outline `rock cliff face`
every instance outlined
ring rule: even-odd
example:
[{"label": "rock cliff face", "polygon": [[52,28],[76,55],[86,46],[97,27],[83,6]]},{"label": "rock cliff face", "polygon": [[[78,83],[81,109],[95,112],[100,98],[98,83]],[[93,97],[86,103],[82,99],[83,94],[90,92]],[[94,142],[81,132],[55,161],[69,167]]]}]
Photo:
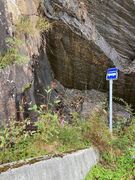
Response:
[{"label": "rock cliff face", "polygon": [[[29,63],[22,65],[12,65],[0,71],[0,119],[6,118],[7,119],[12,115],[16,114],[18,117],[27,116],[28,103],[40,103],[42,100],[39,94],[43,94],[42,89],[48,85],[53,79],[53,75],[63,85],[68,88],[79,89],[94,89],[107,92],[108,86],[105,79],[106,69],[109,67],[114,66],[118,67],[120,71],[119,76],[119,80],[114,83],[114,95],[121,97],[134,105],[135,105],[135,33],[135,5],[133,0],[124,1],[118,0],[82,0],[45,0],[40,3],[42,1],[36,0],[6,0],[8,1],[0,0],[0,52],[2,52],[7,46],[5,41],[6,37],[13,36],[14,32],[14,22],[18,19],[20,15],[26,15],[30,17],[32,22],[34,23],[41,10],[42,15],[48,18],[52,24],[52,28],[49,32],[40,34],[38,31],[34,36],[27,36],[22,33],[21,38],[26,42],[20,50],[29,57]],[[23,116],[19,113],[21,105],[24,110]],[[28,89],[25,87],[29,85]]]},{"label": "rock cliff face", "polygon": [[[41,42],[40,32],[37,32],[33,35],[27,35],[24,33],[21,34],[19,38],[23,40],[23,44],[20,50],[22,54],[26,55],[29,59],[28,63],[18,65],[18,64],[11,65],[3,69],[0,69],[0,119],[8,119],[13,116],[17,116],[18,119],[23,118],[28,116],[27,111],[30,104],[34,104],[40,99],[36,95],[37,89],[46,86],[52,81],[52,76],[48,61],[45,50],[45,40]],[[1,38],[0,39],[0,50],[1,52],[7,48],[6,38],[14,36],[15,22],[22,16],[28,16],[33,23],[36,19],[38,14],[37,9],[38,9],[37,2],[32,0],[28,1],[22,0],[1,0],[0,3],[0,34]]]},{"label": "rock cliff face", "polygon": [[83,1],[79,0],[61,1],[62,0],[52,1],[48,0],[44,2],[45,6],[44,9],[46,16],[55,21],[53,30],[48,34],[47,43],[48,44],[47,51],[48,57],[53,69],[56,78],[67,87],[81,89],[89,89],[93,88],[102,91],[107,91],[107,83],[105,79],[106,69],[111,66],[115,66],[119,68],[119,79],[114,84],[114,95],[121,97],[128,101],[130,103],[134,104],[135,100],[134,95],[135,91],[134,78],[135,68],[134,70],[135,44],[135,6],[133,0],[126,1],[116,0],[105,0]]},{"label": "rock cliff face", "polygon": [[0,40],[1,38],[0,45],[0,53],[5,47],[5,41],[4,40],[6,36],[6,34],[7,20],[5,14],[5,10],[4,1],[0,1],[0,29],[1,27],[0,32]]}]

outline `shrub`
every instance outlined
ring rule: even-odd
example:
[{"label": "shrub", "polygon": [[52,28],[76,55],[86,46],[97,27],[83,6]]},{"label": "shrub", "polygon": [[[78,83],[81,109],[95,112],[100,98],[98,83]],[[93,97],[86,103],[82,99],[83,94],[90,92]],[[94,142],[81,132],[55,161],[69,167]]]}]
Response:
[{"label": "shrub", "polygon": [[58,139],[59,132],[59,128],[60,124],[59,125],[58,115],[56,114],[52,114],[48,112],[49,113],[43,114],[41,114],[39,118],[39,122],[38,120],[35,124],[37,127],[37,133],[35,138],[39,139],[47,143],[50,143]]},{"label": "shrub", "polygon": [[28,126],[30,122],[31,121],[27,120],[20,122],[21,121],[16,121],[13,119],[11,119],[8,124],[3,125],[0,129],[0,148],[3,149],[12,147],[13,145],[18,143],[23,139],[28,138],[26,137],[30,135],[29,134],[26,130],[27,124]]}]

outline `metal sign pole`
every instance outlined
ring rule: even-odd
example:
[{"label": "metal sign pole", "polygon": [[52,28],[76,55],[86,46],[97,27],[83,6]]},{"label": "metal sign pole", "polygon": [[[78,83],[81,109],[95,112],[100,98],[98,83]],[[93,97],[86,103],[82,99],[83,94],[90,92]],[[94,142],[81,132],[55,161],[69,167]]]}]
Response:
[{"label": "metal sign pole", "polygon": [[109,126],[110,132],[112,135],[113,127],[113,118],[112,120],[113,112],[113,80],[117,80],[118,78],[118,69],[116,68],[110,68],[107,70],[106,79],[107,80],[109,80]]},{"label": "metal sign pole", "polygon": [[112,117],[112,111],[113,109],[112,104],[113,98],[112,100],[113,90],[113,81],[111,78],[109,81],[109,123],[110,133],[112,133],[112,127],[113,129],[112,124],[113,126]]}]

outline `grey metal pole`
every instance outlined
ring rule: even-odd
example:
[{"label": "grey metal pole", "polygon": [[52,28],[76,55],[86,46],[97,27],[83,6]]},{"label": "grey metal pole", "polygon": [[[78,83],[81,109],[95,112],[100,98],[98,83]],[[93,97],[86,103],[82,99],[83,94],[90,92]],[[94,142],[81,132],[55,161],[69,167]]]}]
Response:
[{"label": "grey metal pole", "polygon": [[109,123],[110,133],[112,133],[112,128],[113,130],[112,124],[113,126],[112,117],[112,110],[113,112],[112,102],[113,88],[113,81],[111,78],[109,81]]}]

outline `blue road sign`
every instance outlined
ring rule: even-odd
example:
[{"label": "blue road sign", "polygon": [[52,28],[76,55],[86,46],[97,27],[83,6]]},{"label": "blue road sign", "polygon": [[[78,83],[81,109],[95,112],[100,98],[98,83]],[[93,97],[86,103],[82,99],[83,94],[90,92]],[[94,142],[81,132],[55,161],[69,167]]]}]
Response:
[{"label": "blue road sign", "polygon": [[118,69],[116,68],[110,68],[107,70],[106,79],[107,80],[117,80],[118,78]]},{"label": "blue road sign", "polygon": [[112,133],[113,127],[113,118],[112,120],[113,114],[113,98],[112,100],[113,92],[113,80],[117,80],[118,78],[118,69],[116,68],[110,68],[107,70],[106,79],[107,80],[109,80],[109,123],[110,133]]}]

